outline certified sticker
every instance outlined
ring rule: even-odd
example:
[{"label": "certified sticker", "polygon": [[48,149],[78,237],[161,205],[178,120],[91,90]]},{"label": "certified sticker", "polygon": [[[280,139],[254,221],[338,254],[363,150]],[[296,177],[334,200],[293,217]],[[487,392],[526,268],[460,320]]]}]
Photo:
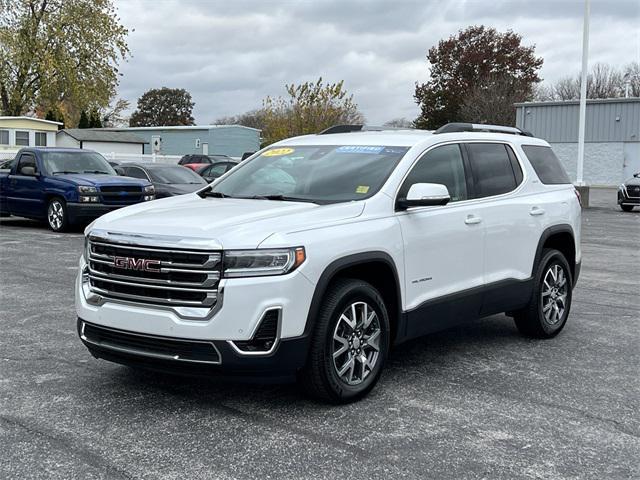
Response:
[{"label": "certified sticker", "polygon": [[262,155],[266,157],[281,156],[293,153],[296,150],[292,148],[277,148],[266,151]]},{"label": "certified sticker", "polygon": [[358,186],[356,189],[356,193],[360,194],[364,194],[368,193],[370,187],[368,186]]}]

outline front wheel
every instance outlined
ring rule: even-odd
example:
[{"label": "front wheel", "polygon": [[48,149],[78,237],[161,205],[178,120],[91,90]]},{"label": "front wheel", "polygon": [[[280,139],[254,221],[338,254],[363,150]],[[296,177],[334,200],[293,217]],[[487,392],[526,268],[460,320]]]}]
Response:
[{"label": "front wheel", "polygon": [[51,199],[49,202],[47,210],[47,221],[50,228],[56,232],[64,232],[68,227],[68,217],[66,203],[61,199],[56,197]]},{"label": "front wheel", "polygon": [[620,204],[621,209],[626,212],[631,212],[633,209],[634,208],[633,205],[626,205]]},{"label": "front wheel", "polygon": [[382,371],[389,349],[389,318],[383,299],[377,290],[369,284],[360,280],[340,279],[333,283],[326,295],[318,315],[311,343],[308,364],[301,373],[300,381],[310,395],[317,398],[334,403],[345,403],[359,399],[368,393],[376,384]]},{"label": "front wheel", "polygon": [[572,276],[570,267],[565,257],[559,250],[545,248],[534,279],[535,283],[533,293],[528,306],[519,311],[515,312],[514,318],[518,331],[527,336],[537,338],[550,338],[556,336],[566,324],[570,309],[572,297]]}]

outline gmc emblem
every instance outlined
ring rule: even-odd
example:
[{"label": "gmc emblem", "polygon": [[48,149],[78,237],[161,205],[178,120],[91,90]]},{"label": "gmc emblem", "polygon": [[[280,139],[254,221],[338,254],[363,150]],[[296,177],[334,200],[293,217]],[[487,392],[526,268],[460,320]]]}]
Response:
[{"label": "gmc emblem", "polygon": [[116,268],[140,271],[158,272],[162,271],[160,269],[161,262],[158,260],[142,259],[138,259],[130,257],[123,257],[115,256],[113,262],[113,266]]}]

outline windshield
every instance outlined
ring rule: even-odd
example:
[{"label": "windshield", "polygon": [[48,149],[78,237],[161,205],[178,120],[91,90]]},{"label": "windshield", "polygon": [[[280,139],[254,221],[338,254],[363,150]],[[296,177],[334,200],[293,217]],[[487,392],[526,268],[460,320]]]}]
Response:
[{"label": "windshield", "polygon": [[241,164],[213,187],[212,192],[223,196],[247,198],[281,197],[273,199],[309,201],[317,203],[331,203],[358,200],[369,197],[379,190],[409,147],[369,146],[324,146],[294,146],[269,149],[250,161]]},{"label": "windshield", "polygon": [[47,152],[42,152],[42,156],[45,169],[51,174],[95,173],[99,174],[118,175],[106,160],[103,156],[95,152],[84,151],[72,152],[57,152],[49,151]]},{"label": "windshield", "polygon": [[168,184],[206,184],[207,182],[201,177],[190,169],[180,166],[174,167],[150,168],[147,170],[153,182]]}]

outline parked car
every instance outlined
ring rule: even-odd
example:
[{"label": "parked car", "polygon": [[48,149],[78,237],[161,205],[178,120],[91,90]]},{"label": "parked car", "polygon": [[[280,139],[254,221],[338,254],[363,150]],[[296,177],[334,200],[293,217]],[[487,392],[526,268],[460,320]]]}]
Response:
[{"label": "parked car", "polygon": [[16,160],[16,158],[11,158],[13,159],[8,159],[1,162],[0,163],[0,170],[10,170]]},{"label": "parked car", "polygon": [[228,161],[222,161],[218,162],[208,165],[202,165],[196,169],[196,173],[203,177],[207,182],[211,182],[233,168],[241,162],[234,160]]},{"label": "parked car", "polygon": [[623,211],[628,212],[632,211],[635,206],[640,206],[640,172],[634,174],[632,178],[627,179],[624,183],[619,186],[617,197],[618,197],[618,203]]},{"label": "parked car", "polygon": [[223,161],[231,161],[234,159],[226,155],[211,155],[193,154],[191,155],[185,155],[179,160],[178,164],[194,170],[205,165]]},{"label": "parked car", "polygon": [[392,347],[399,348],[406,340],[486,316],[506,311],[522,334],[537,338],[554,338],[566,324],[581,263],[581,208],[576,191],[548,143],[515,128],[486,125],[450,124],[434,132],[371,131],[321,134],[288,139],[274,144],[202,191],[104,215],[89,228],[75,288],[79,336],[93,356],[128,365],[202,375],[224,374],[270,380],[298,379],[310,394],[329,402],[349,402],[366,395],[376,384]]},{"label": "parked car", "polygon": [[195,172],[177,165],[153,164],[123,163],[116,168],[124,175],[149,181],[154,185],[156,198],[161,198],[195,192],[203,187],[207,182]]},{"label": "parked car", "polygon": [[0,172],[0,216],[10,215],[45,220],[53,231],[62,231],[72,224],[85,222],[96,218],[103,214],[128,205],[154,199],[154,188],[148,181],[118,176],[106,160],[99,153],[89,150],[42,147],[20,149],[10,170]]}]

